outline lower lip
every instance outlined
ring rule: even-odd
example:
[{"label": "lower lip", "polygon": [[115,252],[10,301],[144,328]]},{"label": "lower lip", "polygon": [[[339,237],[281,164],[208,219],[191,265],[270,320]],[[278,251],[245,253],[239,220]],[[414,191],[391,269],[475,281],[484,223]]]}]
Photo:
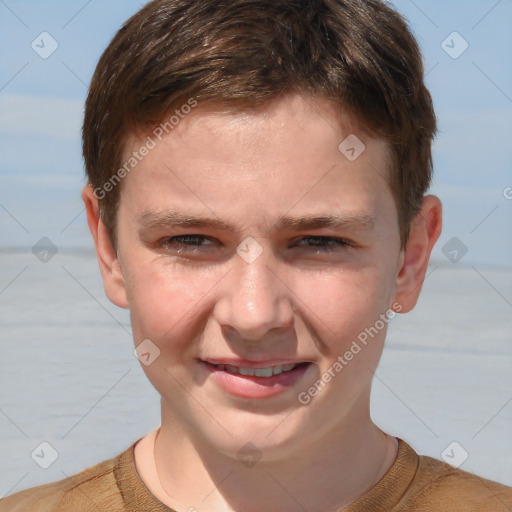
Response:
[{"label": "lower lip", "polygon": [[311,364],[305,364],[297,367],[290,371],[269,377],[246,376],[219,369],[210,363],[200,362],[210,373],[212,378],[222,389],[228,393],[239,397],[248,398],[268,398],[279,394],[289,389],[300,380]]}]

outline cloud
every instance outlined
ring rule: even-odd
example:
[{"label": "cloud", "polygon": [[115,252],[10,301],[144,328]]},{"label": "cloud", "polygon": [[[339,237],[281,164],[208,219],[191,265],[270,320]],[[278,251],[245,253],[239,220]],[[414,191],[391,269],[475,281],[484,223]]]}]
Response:
[{"label": "cloud", "polygon": [[12,135],[32,136],[36,135],[60,139],[75,140],[80,137],[80,133],[83,114],[83,103],[79,101],[66,100],[53,97],[47,97],[23,95],[3,94],[0,98],[0,133]]}]

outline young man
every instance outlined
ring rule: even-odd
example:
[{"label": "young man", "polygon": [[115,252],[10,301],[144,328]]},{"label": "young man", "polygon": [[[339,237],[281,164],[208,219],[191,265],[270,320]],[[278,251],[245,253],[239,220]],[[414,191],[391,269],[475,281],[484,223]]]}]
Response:
[{"label": "young man", "polygon": [[106,292],[112,303],[130,310],[135,345],[144,371],[161,396],[162,425],[116,457],[57,483],[24,491],[0,501],[0,511],[226,511],[335,512],[512,511],[512,489],[418,455],[406,443],[381,431],[369,418],[371,379],[381,356],[388,323],[398,313],[410,312],[418,298],[432,249],[441,231],[441,201],[426,193],[431,180],[431,145],[436,123],[417,45],[400,15],[378,0],[208,0],[157,0],[147,5],[122,27],[99,61],[87,101],[83,134],[88,184],[82,191]]}]

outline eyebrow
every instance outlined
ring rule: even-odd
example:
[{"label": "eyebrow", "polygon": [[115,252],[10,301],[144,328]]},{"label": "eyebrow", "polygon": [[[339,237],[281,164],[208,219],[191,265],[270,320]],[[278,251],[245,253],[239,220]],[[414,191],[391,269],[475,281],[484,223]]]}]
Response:
[{"label": "eyebrow", "polygon": [[[319,215],[292,217],[283,216],[272,226],[272,231],[288,230],[303,231],[325,228],[329,228],[335,230],[353,228],[369,231],[373,230],[376,224],[375,219],[372,215],[364,212],[352,212],[342,215]],[[163,227],[184,227],[207,228],[237,232],[237,227],[218,218],[186,214],[171,210],[160,212],[146,210],[136,216],[136,220],[142,228]]]}]

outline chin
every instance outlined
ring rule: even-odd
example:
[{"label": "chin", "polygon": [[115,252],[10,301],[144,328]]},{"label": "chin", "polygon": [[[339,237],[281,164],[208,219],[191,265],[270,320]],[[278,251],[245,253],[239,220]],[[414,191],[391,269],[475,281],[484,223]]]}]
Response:
[{"label": "chin", "polygon": [[268,415],[246,412],[238,410],[234,411],[232,415],[226,415],[217,419],[222,426],[229,425],[227,429],[219,428],[214,430],[210,429],[216,422],[210,421],[209,433],[202,431],[201,434],[210,446],[232,459],[237,459],[249,466],[256,461],[270,462],[284,459],[303,450],[305,437],[311,440],[311,436],[306,430],[303,415],[306,411],[304,407],[304,413],[296,412],[291,415],[289,410],[278,415]]}]

